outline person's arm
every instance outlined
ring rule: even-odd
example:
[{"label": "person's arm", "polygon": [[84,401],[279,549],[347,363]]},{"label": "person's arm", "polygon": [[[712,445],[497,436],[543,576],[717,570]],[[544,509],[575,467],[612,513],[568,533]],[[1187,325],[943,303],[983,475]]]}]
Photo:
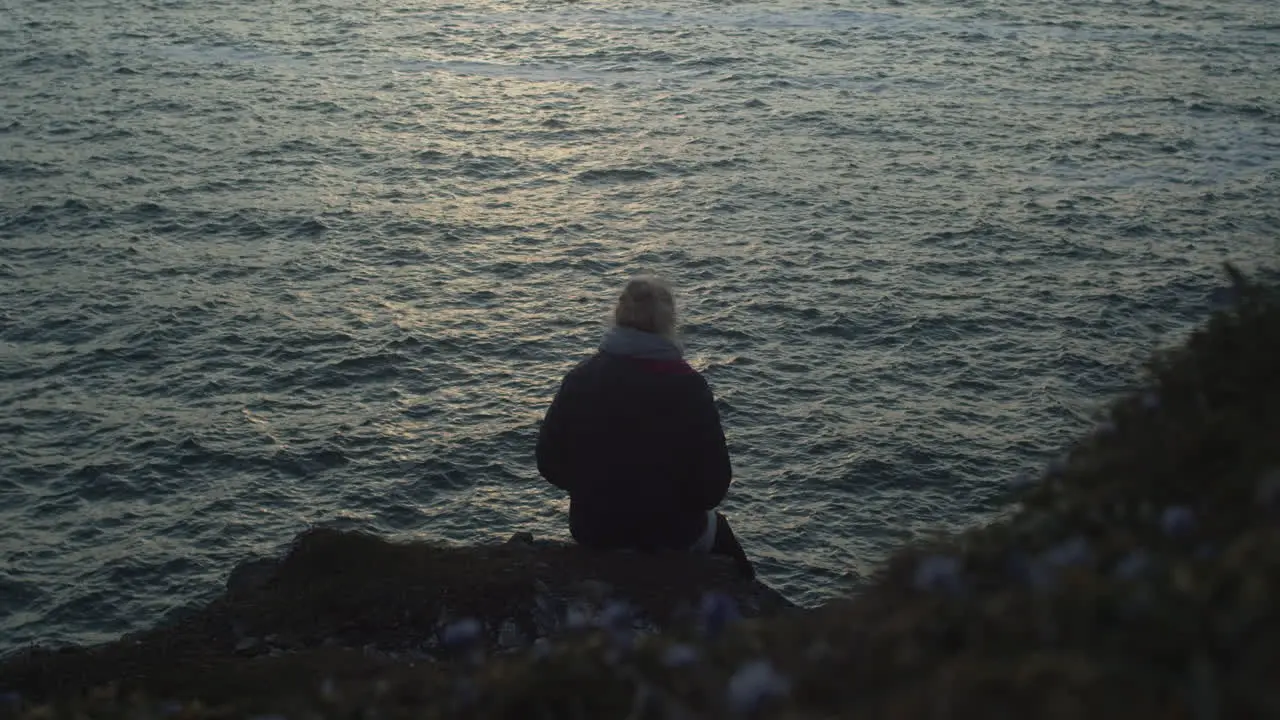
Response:
[{"label": "person's arm", "polygon": [[692,417],[693,461],[694,470],[689,487],[693,502],[701,510],[711,510],[723,501],[732,479],[731,463],[722,424],[711,389],[702,376],[697,376],[698,388]]},{"label": "person's arm", "polygon": [[567,491],[572,491],[567,475],[565,458],[567,454],[565,419],[565,385],[562,384],[546,413],[540,428],[536,449],[536,460],[539,473],[542,477],[554,485]]}]

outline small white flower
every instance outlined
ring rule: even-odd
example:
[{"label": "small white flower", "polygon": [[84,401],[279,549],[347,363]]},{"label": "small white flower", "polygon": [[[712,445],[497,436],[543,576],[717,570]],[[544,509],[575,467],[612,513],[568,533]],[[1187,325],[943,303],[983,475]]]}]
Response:
[{"label": "small white flower", "polygon": [[1029,562],[1026,571],[1026,579],[1030,587],[1037,591],[1045,592],[1051,591],[1057,586],[1058,578],[1054,568],[1039,559]]},{"label": "small white flower", "polygon": [[550,655],[551,651],[551,643],[546,637],[539,637],[534,642],[532,646],[532,654],[537,659],[544,659]]},{"label": "small white flower", "polygon": [[756,660],[740,667],[730,679],[727,690],[729,709],[736,714],[747,714],[756,710],[767,700],[784,696],[790,692],[790,682],[783,676],[777,672],[768,660]]},{"label": "small white flower", "polygon": [[1114,570],[1115,577],[1124,580],[1132,580],[1142,575],[1148,568],[1150,564],[1150,560],[1144,552],[1140,550],[1136,550],[1129,553],[1118,562]]},{"label": "small white flower", "polygon": [[731,624],[741,619],[741,613],[734,598],[724,593],[716,592],[709,592],[704,594],[701,600],[699,610],[699,625],[704,635],[714,637]]},{"label": "small white flower", "polygon": [[565,626],[570,629],[576,630],[585,628],[589,626],[591,621],[591,616],[589,612],[578,606],[574,606],[566,609]]},{"label": "small white flower", "polygon": [[931,555],[920,559],[916,566],[913,581],[915,587],[920,590],[931,591],[945,591],[949,592],[959,590],[962,584],[961,572],[962,568],[959,558],[945,555]]},{"label": "small white flower", "polygon": [[686,667],[695,664],[699,659],[699,653],[697,649],[689,645],[678,643],[668,646],[663,654],[662,659],[663,664],[673,668]]},{"label": "small white flower", "polygon": [[522,630],[513,618],[507,618],[501,625],[498,634],[497,643],[500,648],[509,649],[521,647],[527,644],[527,640]]},{"label": "small white flower", "polygon": [[630,629],[632,622],[632,613],[630,608],[626,603],[618,601],[610,601],[601,611],[596,620],[596,627],[618,630],[625,629]]},{"label": "small white flower", "polygon": [[1062,542],[1047,550],[1042,556],[1044,561],[1055,567],[1063,567],[1085,565],[1091,561],[1092,553],[1087,538],[1076,536]]},{"label": "small white flower", "polygon": [[1161,518],[1161,525],[1166,535],[1173,537],[1185,536],[1194,530],[1196,523],[1196,519],[1192,510],[1184,506],[1171,506],[1164,509]]},{"label": "small white flower", "polygon": [[465,618],[451,623],[445,627],[441,633],[441,642],[447,646],[459,646],[468,645],[478,640],[483,632],[483,625],[477,620],[473,618]]}]

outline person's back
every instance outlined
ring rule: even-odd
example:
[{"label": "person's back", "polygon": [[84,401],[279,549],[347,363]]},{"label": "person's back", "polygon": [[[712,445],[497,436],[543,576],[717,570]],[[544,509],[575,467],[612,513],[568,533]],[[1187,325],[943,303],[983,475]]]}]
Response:
[{"label": "person's back", "polygon": [[571,493],[570,531],[579,543],[599,548],[692,549],[708,551],[732,541],[733,554],[749,567],[723,517],[713,513],[730,485],[731,467],[723,431],[711,391],[704,378],[685,362],[674,339],[674,301],[667,286],[651,278],[639,278],[626,286],[615,313],[616,326],[607,333],[598,353],[578,365],[566,376],[542,424],[537,447],[538,469],[545,479]]}]

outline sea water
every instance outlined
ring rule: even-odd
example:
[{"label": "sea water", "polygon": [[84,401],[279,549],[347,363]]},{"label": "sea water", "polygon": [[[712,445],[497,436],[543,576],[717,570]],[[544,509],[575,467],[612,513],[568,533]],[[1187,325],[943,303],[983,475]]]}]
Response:
[{"label": "sea water", "polygon": [[516,531],[565,537],[566,497],[538,478],[531,458],[538,421],[563,372],[594,349],[619,286],[635,271],[661,272],[678,287],[689,358],[716,390],[737,477],[724,508],[767,581],[805,604],[845,592],[904,540],[985,522],[1005,508],[1008,480],[1039,467],[1092,425],[1104,401],[1138,382],[1141,360],[1206,318],[1223,260],[1249,268],[1276,256],[1280,191],[1280,4],[1255,0],[1116,2],[1065,0],[799,2],[303,0],[0,0],[0,651],[31,642],[93,642],[151,624],[167,610],[211,597],[239,559],[273,551],[313,523],[457,543],[497,541]]}]

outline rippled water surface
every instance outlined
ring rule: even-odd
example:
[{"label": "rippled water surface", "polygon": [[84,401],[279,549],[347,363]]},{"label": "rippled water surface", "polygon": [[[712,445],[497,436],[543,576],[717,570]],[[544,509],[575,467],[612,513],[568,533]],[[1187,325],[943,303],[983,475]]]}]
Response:
[{"label": "rippled water surface", "polygon": [[683,293],[688,351],[719,393],[738,478],[726,506],[767,579],[801,602],[819,602],[870,570],[891,546],[929,529],[968,526],[999,510],[1003,485],[1087,428],[1100,402],[1134,382],[1141,358],[1203,319],[1224,259],[1247,267],[1275,254],[1280,210],[1280,4],[1258,0],[1123,3],[1053,0],[888,3],[700,2],[317,0],[0,0],[0,651],[29,641],[89,642],[149,624],[161,612],[211,595],[237,559],[274,549],[310,523],[330,523],[459,542],[491,540],[518,530],[563,537],[566,500],[538,479],[531,460],[537,422],[562,373],[595,345],[614,291],[635,270],[666,273]]}]

